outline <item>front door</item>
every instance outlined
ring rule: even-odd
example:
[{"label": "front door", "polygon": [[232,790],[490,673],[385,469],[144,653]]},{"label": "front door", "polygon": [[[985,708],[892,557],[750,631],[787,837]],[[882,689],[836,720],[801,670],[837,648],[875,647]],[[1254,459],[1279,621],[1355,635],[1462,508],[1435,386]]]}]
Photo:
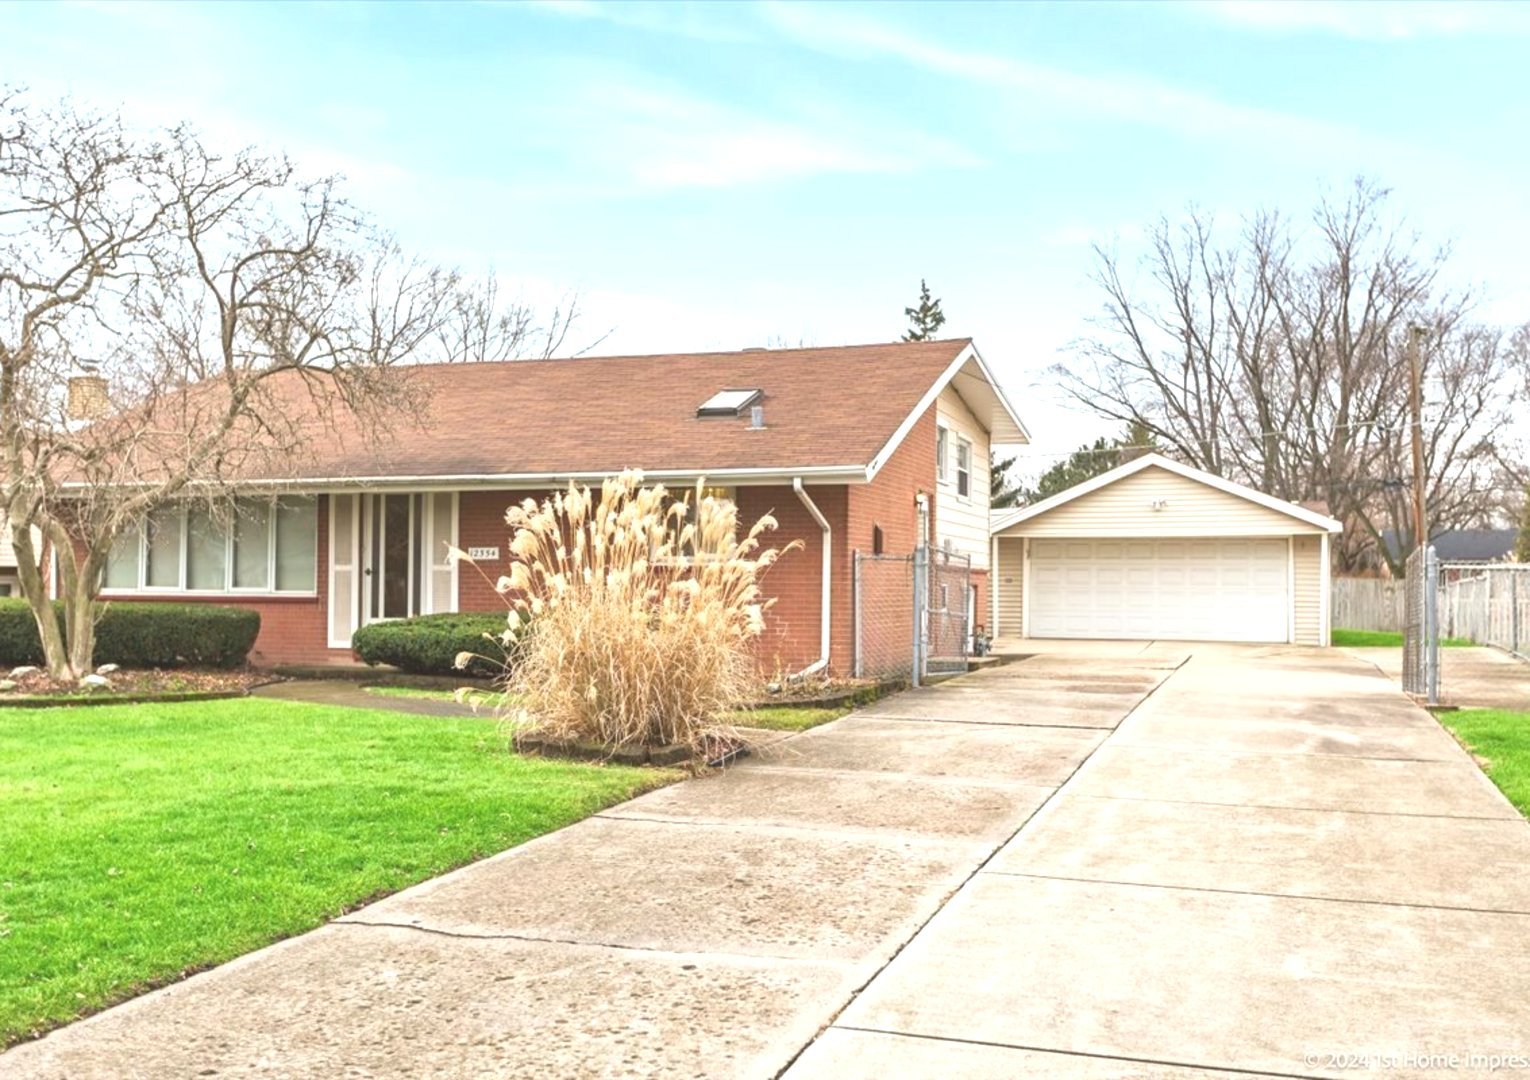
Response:
[{"label": "front door", "polygon": [[331,525],[330,647],[347,648],[354,628],[376,621],[456,609],[456,568],[449,554],[456,541],[457,497],[450,492],[398,493],[362,492],[331,495]]},{"label": "front door", "polygon": [[417,513],[421,496],[410,494],[389,494],[371,493],[362,497],[364,622],[402,618],[421,613],[420,596],[422,575],[417,573],[422,513]]}]

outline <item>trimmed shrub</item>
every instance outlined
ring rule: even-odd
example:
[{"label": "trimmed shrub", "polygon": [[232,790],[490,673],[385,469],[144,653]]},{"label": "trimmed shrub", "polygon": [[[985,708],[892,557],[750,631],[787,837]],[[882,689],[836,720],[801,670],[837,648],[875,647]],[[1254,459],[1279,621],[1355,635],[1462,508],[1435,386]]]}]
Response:
[{"label": "trimmed shrub", "polygon": [[[368,665],[387,664],[413,674],[450,676],[465,674],[478,677],[503,676],[505,669],[505,655],[500,640],[507,631],[506,615],[478,613],[443,613],[375,623],[357,629],[352,636],[352,649]],[[465,669],[456,666],[457,656],[465,652],[474,656]]]},{"label": "trimmed shrub", "polygon": [[[260,614],[257,610],[208,604],[114,602],[102,605],[96,628],[95,664],[113,663],[132,668],[179,667],[233,668],[244,664],[260,630]],[[0,600],[0,665],[43,664],[41,645],[33,617],[24,600]],[[62,628],[63,622],[62,604],[54,604]]]}]

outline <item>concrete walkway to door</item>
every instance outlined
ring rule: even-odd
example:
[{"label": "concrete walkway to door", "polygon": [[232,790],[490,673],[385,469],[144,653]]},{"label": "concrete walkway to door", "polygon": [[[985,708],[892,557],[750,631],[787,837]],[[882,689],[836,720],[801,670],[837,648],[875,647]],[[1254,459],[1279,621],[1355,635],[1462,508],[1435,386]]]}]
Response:
[{"label": "concrete walkway to door", "polygon": [[1375,668],[1339,651],[1135,643],[1064,650],[899,696],[779,744],[727,773],[672,786],[370,906],[325,927],[144,997],[0,1055],[2,1077],[779,1077],[1077,1076],[1356,1075],[1355,1061],[1375,1061],[1374,1076],[1473,1076],[1487,1070],[1420,1068],[1417,1054],[1530,1054],[1530,828],[1429,716],[1404,699]]}]

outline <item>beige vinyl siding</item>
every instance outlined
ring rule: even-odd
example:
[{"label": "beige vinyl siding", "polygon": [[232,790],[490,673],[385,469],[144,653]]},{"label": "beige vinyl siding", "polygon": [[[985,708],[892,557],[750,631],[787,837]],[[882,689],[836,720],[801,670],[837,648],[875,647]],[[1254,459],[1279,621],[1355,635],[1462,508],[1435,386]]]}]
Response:
[{"label": "beige vinyl siding", "polygon": [[[1263,536],[1299,533],[1317,534],[1322,530],[1285,514],[1153,465],[1016,525],[1015,531],[1031,537],[1160,537]],[[1162,510],[1153,510],[1153,502],[1163,501]]]},{"label": "beige vinyl siding", "polygon": [[1293,548],[1293,587],[1295,643],[1309,645],[1327,645],[1322,628],[1322,590],[1323,586],[1321,538],[1317,535],[1300,535],[1292,538]]},{"label": "beige vinyl siding", "polygon": [[995,637],[1016,638],[1023,636],[1024,576],[1024,538],[1002,538],[998,539],[997,566],[994,576],[997,601],[997,620]]},{"label": "beige vinyl siding", "polygon": [[[991,491],[989,468],[989,434],[953,387],[947,386],[936,400],[937,423],[948,430],[947,447],[949,457],[946,480],[937,481],[933,545],[941,549],[949,539],[952,552],[971,556],[973,568],[987,568],[989,560],[989,502]],[[964,498],[958,495],[955,466],[957,441],[960,437],[972,444],[970,496]]]}]

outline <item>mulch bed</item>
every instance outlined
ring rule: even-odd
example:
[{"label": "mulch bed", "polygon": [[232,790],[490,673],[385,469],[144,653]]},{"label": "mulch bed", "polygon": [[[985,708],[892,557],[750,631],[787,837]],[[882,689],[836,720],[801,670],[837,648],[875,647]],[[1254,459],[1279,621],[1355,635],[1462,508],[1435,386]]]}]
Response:
[{"label": "mulch bed", "polygon": [[203,700],[245,695],[252,687],[272,681],[269,674],[250,670],[217,671],[203,670],[121,669],[104,674],[111,686],[98,688],[55,683],[43,669],[16,676],[0,668],[0,678],[16,682],[16,688],[0,692],[0,704],[76,704],[84,702],[117,703],[148,701]]}]

